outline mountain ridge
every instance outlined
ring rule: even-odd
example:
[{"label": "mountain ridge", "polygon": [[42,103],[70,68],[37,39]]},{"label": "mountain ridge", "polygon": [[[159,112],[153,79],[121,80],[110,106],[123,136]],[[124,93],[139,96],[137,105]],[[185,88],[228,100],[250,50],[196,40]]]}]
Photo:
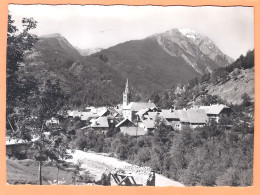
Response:
[{"label": "mountain ridge", "polygon": [[54,34],[40,37],[32,52],[27,53],[25,57],[27,66],[27,72],[30,71],[42,82],[47,78],[54,79],[60,79],[64,89],[71,92],[75,96],[71,100],[71,105],[100,105],[105,104],[110,105],[114,105],[121,102],[122,94],[126,78],[128,78],[133,92],[133,100],[137,100],[148,101],[153,92],[165,89],[172,88],[180,83],[185,83],[191,79],[206,73],[210,73],[214,69],[225,65],[224,63],[220,66],[213,61],[199,50],[195,44],[188,38],[182,34],[178,29],[163,33],[154,35],[141,40],[133,40],[118,44],[109,48],[99,51],[87,56],[82,56],[79,51],[68,42],[66,38],[59,34]]}]

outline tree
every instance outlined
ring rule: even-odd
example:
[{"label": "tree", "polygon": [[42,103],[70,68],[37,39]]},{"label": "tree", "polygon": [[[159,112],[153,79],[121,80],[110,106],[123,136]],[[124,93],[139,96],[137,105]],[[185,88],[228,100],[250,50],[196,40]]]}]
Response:
[{"label": "tree", "polygon": [[30,77],[23,75],[19,74],[19,72],[22,68],[21,66],[24,60],[24,53],[32,49],[38,39],[35,35],[29,33],[30,30],[36,28],[37,22],[30,18],[22,18],[23,29],[20,33],[14,23],[10,14],[8,14],[8,21],[7,44],[7,53],[6,70],[7,76],[6,80],[7,84],[6,109],[6,115],[7,133],[14,137],[21,138],[25,140],[31,140],[31,135],[26,132],[25,126],[28,121],[30,117],[30,112],[25,105],[30,104],[29,96],[35,91],[37,90],[37,82],[31,75]]},{"label": "tree", "polygon": [[242,67],[245,69],[249,69],[253,67],[254,67],[254,50],[252,51],[249,50],[244,58],[242,62]]},{"label": "tree", "polygon": [[211,105],[212,104],[216,104],[220,103],[218,104],[223,104],[224,102],[219,96],[215,95],[204,95],[201,100],[201,104],[207,106]]},{"label": "tree", "polygon": [[151,101],[155,103],[156,104],[158,104],[160,102],[160,98],[158,94],[159,93],[153,93],[151,96]]},{"label": "tree", "polygon": [[243,93],[241,96],[242,101],[241,105],[247,107],[251,105],[251,98],[247,93]]},{"label": "tree", "polygon": [[[15,20],[12,20],[12,16],[8,13],[8,21],[7,44],[7,67],[6,65],[7,73],[7,108],[6,106],[7,113],[7,117],[14,113],[14,108],[19,107],[30,93],[35,87],[33,77],[29,79],[23,78],[18,73],[24,60],[24,55],[26,51],[32,50],[33,47],[38,40],[37,36],[29,33],[30,29],[31,30],[37,27],[37,23],[34,19],[30,18],[23,18],[22,21],[23,29],[20,33],[17,28],[14,24]],[[28,82],[32,80],[33,82]]]},{"label": "tree", "polygon": [[76,181],[77,177],[80,177],[80,173],[81,165],[83,164],[83,160],[79,159],[77,162],[76,166],[75,164],[75,169],[74,169],[72,177],[72,181],[74,184],[75,185],[76,185]]},{"label": "tree", "polygon": [[63,108],[66,110],[66,102],[68,99],[68,95],[64,94],[60,86],[59,81],[52,83],[51,81],[47,80],[44,85],[31,99],[31,104],[29,105],[32,110],[32,116],[27,128],[27,132],[33,135],[36,140],[33,141],[32,148],[35,149],[34,158],[39,164],[39,182],[42,186],[42,166],[44,161],[49,160],[53,160],[59,162],[60,159],[64,159],[67,155],[66,150],[68,146],[66,140],[66,129],[54,128],[46,126],[46,121],[52,117],[57,117]]}]

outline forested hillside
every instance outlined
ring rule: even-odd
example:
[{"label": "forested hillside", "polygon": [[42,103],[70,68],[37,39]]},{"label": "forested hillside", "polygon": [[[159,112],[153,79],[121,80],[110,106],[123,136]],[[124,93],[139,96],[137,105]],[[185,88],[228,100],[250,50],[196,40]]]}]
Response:
[{"label": "forested hillside", "polygon": [[193,105],[207,105],[219,103],[224,103],[230,105],[241,104],[243,101],[243,96],[247,96],[250,100],[254,102],[254,50],[247,52],[246,56],[241,55],[237,60],[228,66],[219,68],[214,71],[210,74],[205,74],[199,77],[192,79],[186,83],[180,84],[171,88],[172,89],[165,90],[152,94],[151,99],[158,105],[164,108],[172,107],[176,107],[180,108],[189,107]]}]

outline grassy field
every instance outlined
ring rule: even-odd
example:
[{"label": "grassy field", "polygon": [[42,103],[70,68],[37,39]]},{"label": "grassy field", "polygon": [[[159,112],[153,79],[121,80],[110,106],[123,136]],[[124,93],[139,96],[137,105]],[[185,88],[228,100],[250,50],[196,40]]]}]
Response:
[{"label": "grassy field", "polygon": [[[6,160],[7,164],[7,182],[10,184],[38,184],[38,163],[35,161],[30,159],[22,160],[16,160],[8,159]],[[55,166],[45,165],[42,167],[43,185],[46,185],[55,184],[57,179],[57,174],[58,170]],[[72,184],[72,171],[66,170],[59,170],[59,182],[60,182],[65,185],[68,184]]]}]

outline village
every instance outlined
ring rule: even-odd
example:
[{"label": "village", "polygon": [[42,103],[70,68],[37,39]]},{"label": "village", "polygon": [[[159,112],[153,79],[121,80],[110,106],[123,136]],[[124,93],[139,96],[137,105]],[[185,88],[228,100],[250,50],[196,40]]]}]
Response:
[{"label": "village", "polygon": [[182,6],[126,6],[68,5],[64,6],[40,5],[10,5],[8,7],[8,22],[6,60],[6,97],[5,132],[5,156],[6,184],[11,185],[55,185],[94,186],[154,186],[158,187],[213,186],[253,186],[253,176],[255,139],[254,135],[255,123],[255,88],[254,11],[253,7],[232,7],[202,6],[196,7]]},{"label": "village", "polygon": [[[80,120],[85,126],[80,128],[86,136],[90,132],[96,132],[97,135],[102,134],[107,135],[108,131],[116,129],[116,132],[132,137],[138,137],[154,133],[156,129],[162,123],[168,130],[175,131],[190,130],[215,123],[217,124],[221,118],[230,117],[232,113],[231,107],[221,104],[216,104],[208,106],[193,106],[189,108],[177,109],[173,108],[169,109],[162,109],[158,107],[150,101],[146,102],[131,102],[130,87],[127,79],[123,96],[123,103],[113,107],[87,107],[83,110],[68,110],[65,118],[76,120]],[[68,159],[66,163],[71,163],[77,166],[78,160],[83,162],[84,170],[90,170],[97,182],[95,185],[99,184],[104,185],[126,185],[130,186],[147,185],[157,186],[170,185],[183,185],[154,172],[150,167],[139,168],[136,165],[138,171],[128,170],[121,166],[134,166],[120,161],[115,164],[110,161],[116,161],[118,157],[113,155],[112,156],[103,154],[94,153],[90,150],[86,148],[82,149],[76,148],[76,152],[72,153],[72,160]],[[34,150],[28,148],[28,143],[24,140],[16,140],[7,135],[6,138],[6,150],[9,157],[16,155],[25,154],[28,158]],[[45,125],[51,130],[60,129],[60,122],[58,117],[53,117],[46,121]],[[31,142],[37,141],[40,137],[33,136]],[[150,170],[143,175],[142,171],[148,168]],[[44,135],[48,137],[51,132],[46,131]],[[225,128],[231,128],[228,124]],[[107,173],[108,168],[111,172]],[[106,180],[109,176],[109,181]]]},{"label": "village", "polygon": [[[140,136],[144,135],[148,132],[153,132],[159,122],[163,122],[167,126],[173,130],[182,130],[186,128],[193,129],[197,127],[202,127],[214,121],[214,122],[218,123],[220,118],[229,117],[232,113],[231,107],[221,104],[216,104],[208,106],[194,106],[190,108],[185,108],[180,110],[176,109],[164,109],[158,108],[153,102],[131,102],[130,97],[130,93],[128,79],[123,94],[123,104],[120,104],[115,107],[87,107],[83,110],[69,110],[66,115],[70,118],[75,118],[77,117],[88,124],[88,125],[82,128],[88,130],[90,129],[100,131],[104,133],[111,128],[118,128],[120,132],[132,136]],[[58,126],[59,122],[58,119],[53,118],[47,121],[47,125]]]},{"label": "village", "polygon": [[[232,111],[230,107],[222,104],[218,104],[207,106],[192,106],[191,108],[177,109],[161,109],[151,102],[131,102],[130,87],[127,79],[123,96],[123,103],[113,107],[87,107],[83,110],[68,110],[65,118],[76,120],[80,120],[85,126],[79,129],[83,130],[85,135],[92,131],[102,134],[107,135],[108,131],[116,129],[120,133],[133,137],[138,137],[154,133],[159,124],[164,124],[169,129],[173,131],[191,130],[200,127],[214,123],[218,123],[222,117],[230,117]],[[72,159],[67,159],[67,164],[72,163],[75,167],[79,162],[83,162],[83,170],[89,170],[96,181],[95,185],[123,185],[132,186],[147,185],[158,186],[171,185],[182,186],[182,184],[167,178],[155,172],[149,167],[138,166],[129,164],[123,161],[118,161],[116,156],[94,153],[85,147],[84,151],[77,149],[72,153],[68,151],[71,155]],[[16,140],[7,135],[6,138],[6,144],[7,156],[9,157],[25,153],[28,158],[34,150],[28,148],[28,143],[24,140]],[[53,117],[46,121],[45,125],[51,130],[59,129],[61,124],[57,117]],[[32,143],[40,138],[36,136],[33,136]],[[48,137],[51,132],[46,131],[44,135]],[[129,168],[134,166],[137,170],[128,170]],[[110,163],[115,161],[118,163]]]}]

